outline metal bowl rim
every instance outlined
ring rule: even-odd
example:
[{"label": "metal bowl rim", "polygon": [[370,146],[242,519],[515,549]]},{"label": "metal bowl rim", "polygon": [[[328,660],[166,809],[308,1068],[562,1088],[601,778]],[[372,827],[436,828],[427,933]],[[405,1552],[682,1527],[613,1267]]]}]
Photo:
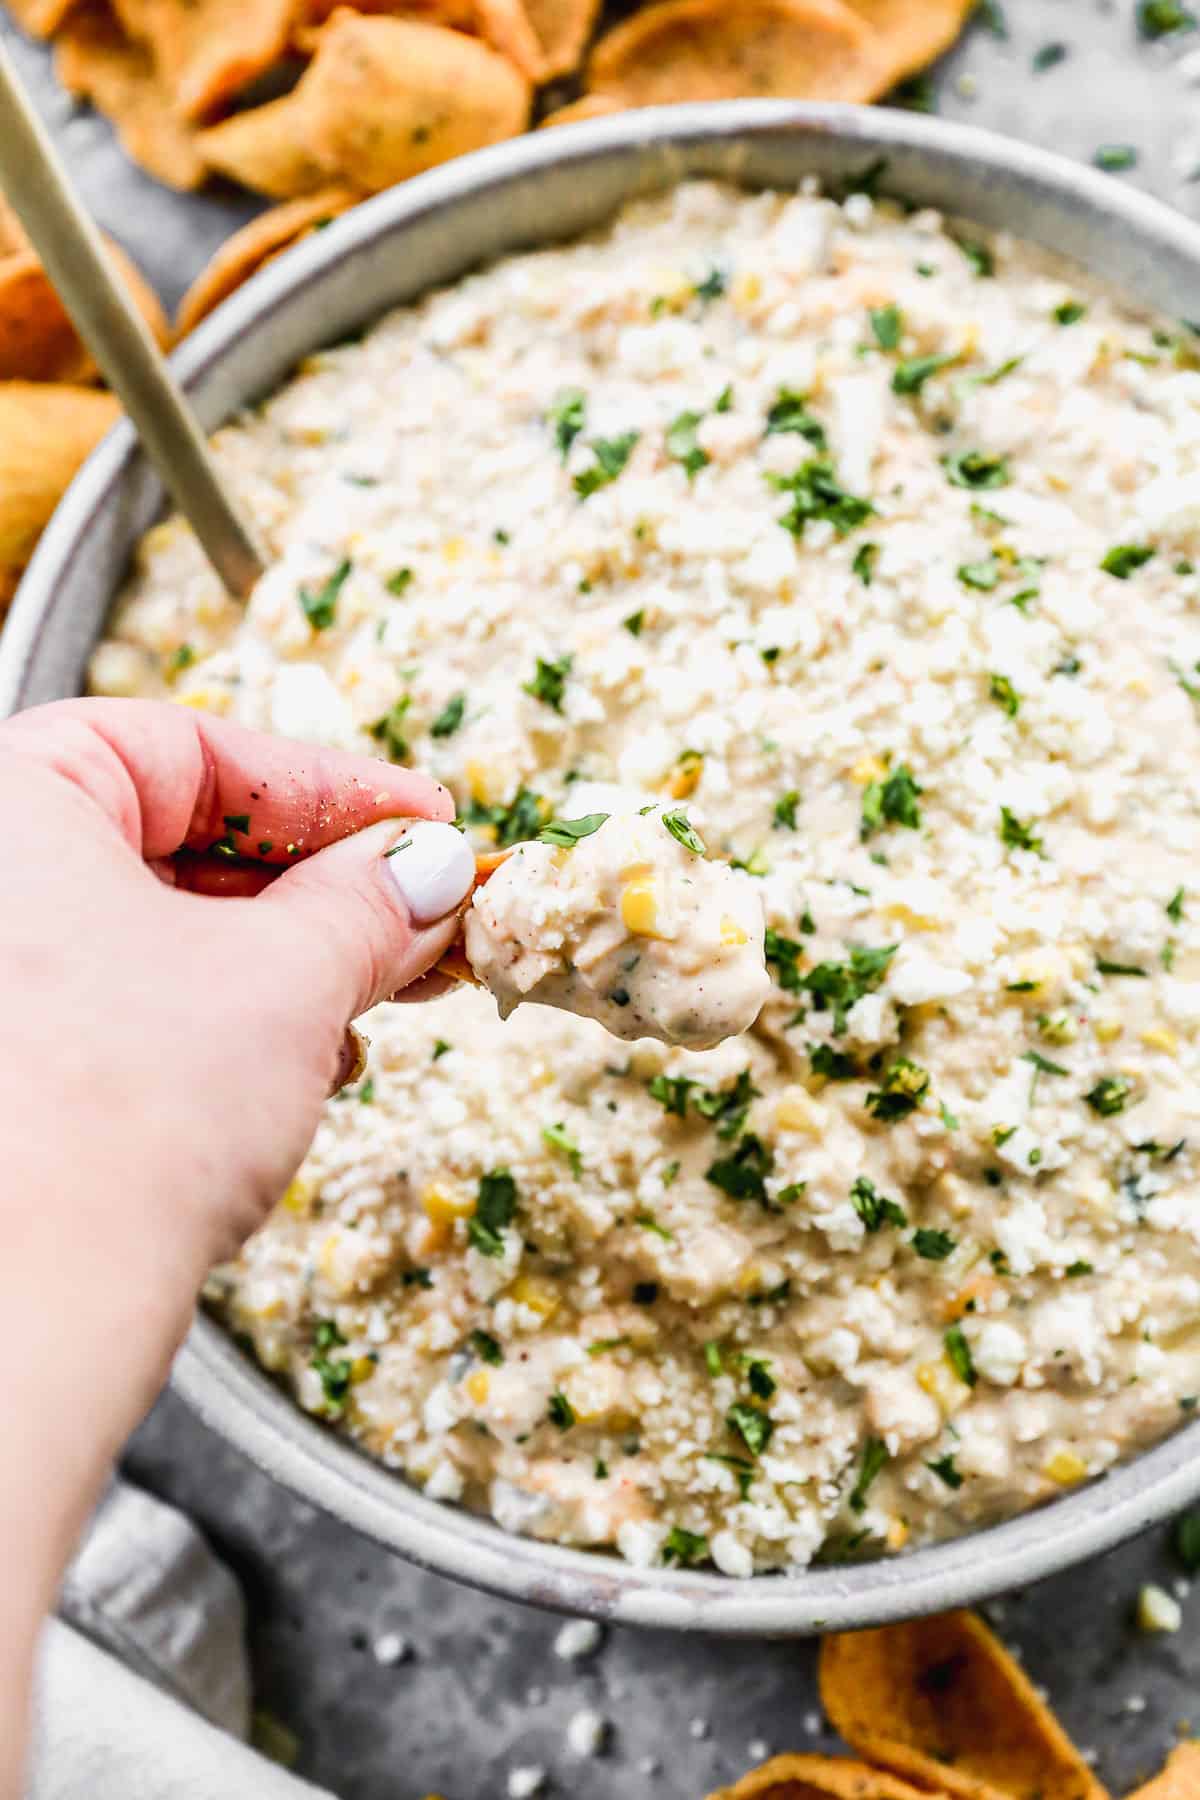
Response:
[{"label": "metal bowl rim", "polygon": [[[491,1592],[547,1607],[643,1625],[747,1635],[798,1635],[879,1624],[982,1599],[1098,1554],[1179,1510],[1200,1495],[1200,1419],[1086,1487],[1016,1518],[891,1559],[736,1581],[716,1573],[638,1568],[601,1554],[508,1535],[491,1521],[432,1500],[313,1421],[243,1357],[214,1322],[199,1316],[176,1362],[172,1382],[208,1426],[301,1497],[418,1564]],[[650,109],[533,134],[459,160],[367,201],[262,273],[218,309],[173,356],[173,366],[187,387],[196,386],[244,334],[263,329],[274,312],[365,243],[399,234],[415,218],[552,164],[587,164],[612,149],[744,139],[789,130],[869,156],[911,149],[958,170],[964,181],[1000,171],[1036,195],[1104,212],[1111,228],[1191,261],[1200,277],[1200,228],[1156,199],[1063,157],[977,128],[892,111],[810,103],[746,101]],[[87,551],[89,534],[116,495],[137,454],[136,433],[124,422],[110,433],[82,470],[53,516],[17,595],[0,646],[0,718],[15,707],[65,567]]]}]

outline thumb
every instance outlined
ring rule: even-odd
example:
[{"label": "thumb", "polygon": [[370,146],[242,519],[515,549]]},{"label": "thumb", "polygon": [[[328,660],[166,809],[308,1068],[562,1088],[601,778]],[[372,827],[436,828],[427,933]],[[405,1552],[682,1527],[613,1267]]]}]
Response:
[{"label": "thumb", "polygon": [[293,978],[313,1009],[319,1007],[340,1026],[416,980],[430,969],[457,936],[462,908],[473,888],[476,862],[467,840],[451,825],[425,820],[408,823],[393,820],[371,827],[326,848],[291,869],[248,905],[268,924],[277,957],[280,937],[290,945],[297,962]]}]

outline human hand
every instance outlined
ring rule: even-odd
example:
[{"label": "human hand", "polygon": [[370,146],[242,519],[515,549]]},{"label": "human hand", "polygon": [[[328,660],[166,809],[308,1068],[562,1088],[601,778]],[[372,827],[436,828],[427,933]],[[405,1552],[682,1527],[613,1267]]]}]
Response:
[{"label": "human hand", "polygon": [[[6,1390],[6,1482],[0,1484],[0,1527],[16,1545],[50,1533],[52,1583],[109,1460],[156,1393],[209,1267],[231,1253],[279,1197],[305,1150],[341,1066],[347,1021],[425,974],[453,939],[475,867],[468,845],[448,824],[418,826],[403,854],[384,854],[405,834],[397,819],[450,820],[454,805],[439,784],[403,768],[269,738],[171,704],[99,700],[56,703],[0,724],[0,809],[6,845],[0,903],[0,961],[6,1016],[0,1055],[4,1179],[0,1188],[0,1311],[32,1377]],[[233,846],[254,860],[249,869],[220,852]]]}]

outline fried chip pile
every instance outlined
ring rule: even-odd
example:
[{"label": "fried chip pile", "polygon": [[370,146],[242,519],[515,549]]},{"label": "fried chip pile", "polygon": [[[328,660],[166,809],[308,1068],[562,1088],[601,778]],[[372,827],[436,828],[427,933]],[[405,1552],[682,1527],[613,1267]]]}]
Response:
[{"label": "fried chip pile", "polygon": [[457,155],[518,134],[533,122],[561,123],[651,104],[757,96],[871,102],[949,48],[972,10],[974,0],[649,0],[604,31],[601,0],[358,0],[348,9],[335,0],[1,0],[24,31],[55,41],[57,74],[63,85],[109,118],[129,158],[167,185],[186,191],[220,175],[274,200],[294,200],[338,184],[371,193]]},{"label": "fried chip pile", "polygon": [[[879,1629],[830,1635],[822,1640],[819,1661],[820,1696],[828,1719],[854,1752],[854,1757],[789,1754],[775,1756],[708,1800],[1109,1800],[1106,1790],[1015,1659],[977,1615],[960,1611]],[[1129,1796],[1129,1800],[1200,1800],[1200,1741],[1178,1744],[1158,1776]]]}]

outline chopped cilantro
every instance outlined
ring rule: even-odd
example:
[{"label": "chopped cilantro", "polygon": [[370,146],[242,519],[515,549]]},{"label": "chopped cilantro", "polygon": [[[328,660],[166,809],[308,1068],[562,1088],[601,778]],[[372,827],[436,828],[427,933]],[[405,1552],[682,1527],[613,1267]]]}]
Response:
[{"label": "chopped cilantro", "polygon": [[769,1400],[776,1392],[777,1384],[770,1372],[770,1365],[765,1359],[750,1357],[743,1360],[750,1390],[755,1397],[762,1400]]},{"label": "chopped cilantro", "polygon": [[1096,964],[1098,973],[1108,976],[1146,978],[1147,971],[1138,965],[1126,964],[1098,957]]},{"label": "chopped cilantro", "polygon": [[415,578],[413,569],[406,566],[398,569],[386,579],[385,586],[389,593],[398,597],[404,594]]},{"label": "chopped cilantro", "polygon": [[770,1207],[764,1179],[774,1168],[774,1155],[754,1133],[745,1133],[738,1142],[732,1154],[714,1161],[705,1172],[706,1180],[732,1199],[757,1201],[765,1207]]},{"label": "chopped cilantro", "polygon": [[700,412],[685,410],[676,416],[667,428],[665,441],[668,457],[682,466],[689,482],[711,461],[709,454],[699,445],[696,433],[704,415]]},{"label": "chopped cilantro", "polygon": [[1001,806],[1001,816],[1000,835],[1004,844],[1010,848],[1026,850],[1040,856],[1044,855],[1043,842],[1031,823],[1023,824],[1007,806]]},{"label": "chopped cilantro", "polygon": [[814,1073],[831,1080],[843,1080],[856,1079],[859,1073],[855,1058],[837,1050],[831,1044],[809,1044],[808,1049],[811,1067]]},{"label": "chopped cilantro", "polygon": [[731,384],[726,384],[714,401],[712,409],[714,413],[719,415],[728,413],[732,410],[734,402],[734,391]]},{"label": "chopped cilantro", "polygon": [[504,1252],[503,1230],[512,1224],[517,1207],[517,1186],[510,1172],[504,1167],[482,1174],[479,1181],[475,1213],[468,1220],[467,1232],[470,1244],[483,1255],[500,1258]]},{"label": "chopped cilantro", "polygon": [[561,1390],[556,1390],[549,1397],[547,1415],[550,1421],[561,1431],[565,1432],[576,1424],[576,1415],[570,1402]]},{"label": "chopped cilantro", "polygon": [[1034,72],[1044,72],[1065,60],[1069,54],[1067,45],[1058,41],[1051,41],[1037,48],[1031,59],[1031,65]]},{"label": "chopped cilantro", "polygon": [[941,1102],[939,1106],[939,1115],[944,1126],[949,1132],[959,1129],[960,1121],[951,1111],[945,1103]]},{"label": "chopped cilantro", "polygon": [[687,1117],[689,1090],[697,1084],[694,1079],[683,1076],[669,1076],[659,1073],[648,1082],[648,1094],[661,1105],[667,1113],[683,1118]]},{"label": "chopped cilantro", "polygon": [[903,1228],[907,1223],[907,1217],[902,1208],[891,1198],[879,1194],[873,1182],[867,1176],[858,1176],[852,1185],[849,1196],[854,1210],[862,1221],[868,1234],[873,1234],[887,1224]]},{"label": "chopped cilantro", "polygon": [[883,1440],[872,1436],[865,1440],[860,1468],[848,1502],[851,1510],[859,1514],[866,1509],[868,1491],[890,1458]]},{"label": "chopped cilantro", "polygon": [[976,1384],[977,1376],[970,1347],[961,1326],[954,1323],[943,1333],[943,1343],[947,1359],[955,1373],[967,1386],[972,1387]]},{"label": "chopped cilantro", "polygon": [[740,1438],[751,1455],[756,1457],[762,1454],[768,1446],[774,1429],[773,1421],[761,1408],[747,1402],[736,1402],[726,1414],[726,1426]]},{"label": "chopped cilantro", "polygon": [[962,1487],[965,1477],[956,1469],[954,1453],[950,1453],[939,1459],[927,1461],[926,1466],[954,1491]]},{"label": "chopped cilantro", "polygon": [[1098,147],[1093,156],[1093,162],[1096,167],[1106,172],[1122,172],[1135,167],[1138,161],[1138,152],[1132,145],[1106,144]]},{"label": "chopped cilantro", "polygon": [[706,847],[703,840],[689,822],[686,813],[678,811],[662,814],[662,823],[670,835],[685,848],[694,854],[702,856],[706,854]]},{"label": "chopped cilantro", "polygon": [[1085,304],[1075,300],[1067,300],[1055,307],[1052,315],[1056,323],[1065,327],[1080,321],[1087,316],[1088,308]]},{"label": "chopped cilantro", "polygon": [[584,391],[575,387],[562,390],[547,413],[547,420],[553,427],[556,446],[564,463],[575,439],[584,428],[586,411],[586,397]]},{"label": "chopped cilantro", "polygon": [[430,733],[435,738],[442,739],[453,735],[462,724],[466,706],[466,693],[460,692],[451,697],[430,726]]},{"label": "chopped cilantro", "polygon": [[994,276],[995,266],[993,254],[987,246],[977,241],[969,240],[961,240],[958,246],[977,277],[984,278]]},{"label": "chopped cilantro", "polygon": [[556,660],[547,660],[537,656],[535,675],[529,682],[521,684],[523,691],[561,714],[567,679],[573,663],[573,657],[568,654]]},{"label": "chopped cilantro", "polygon": [[881,307],[871,309],[869,317],[873,333],[880,348],[886,351],[893,351],[898,348],[903,332],[903,317],[899,308],[894,304],[888,304]]},{"label": "chopped cilantro", "polygon": [[957,571],[957,577],[965,586],[980,591],[993,591],[997,585],[999,578],[999,564],[995,555],[990,556],[977,562],[960,565]]},{"label": "chopped cilantro", "polygon": [[[853,946],[847,963],[823,962],[795,981],[794,986],[812,993],[816,1010],[831,1009],[834,1014],[833,1032],[838,1036],[845,1030],[847,1013],[856,1002],[879,985],[898,946],[893,945],[876,948]],[[789,985],[781,980],[781,987]]]},{"label": "chopped cilantro", "polygon": [[973,490],[997,489],[1008,485],[1011,479],[1007,458],[1003,456],[990,456],[976,449],[947,454],[940,459],[952,485]]},{"label": "chopped cilantro", "polygon": [[867,1111],[880,1122],[890,1123],[909,1116],[921,1106],[929,1088],[930,1078],[927,1071],[911,1060],[901,1057],[892,1063],[884,1074],[880,1088],[867,1093],[865,1104]]},{"label": "chopped cilantro", "polygon": [[196,660],[196,653],[192,645],[186,642],[179,645],[166,659],[164,671],[169,680],[194,664]]},{"label": "chopped cilantro", "polygon": [[[1192,1511],[1184,1514],[1176,1521],[1172,1535],[1173,1549],[1180,1562],[1189,1573],[1200,1571],[1200,1511]],[[1182,1400],[1185,1410],[1192,1410]]]},{"label": "chopped cilantro", "polygon": [[302,585],[297,593],[300,607],[313,630],[320,631],[331,627],[335,622],[338,598],[341,590],[351,573],[353,565],[349,559],[342,559],[318,590],[314,592]]},{"label": "chopped cilantro", "polygon": [[797,965],[805,947],[798,941],[788,938],[768,927],[764,935],[764,957],[768,965],[773,967],[777,984],[785,991],[800,991],[804,985]]},{"label": "chopped cilantro", "polygon": [[1186,894],[1185,889],[1181,886],[1175,892],[1165,906],[1166,915],[1175,923],[1180,923],[1183,917]]},{"label": "chopped cilantro", "polygon": [[503,1351],[497,1339],[483,1329],[475,1329],[469,1334],[468,1343],[475,1356],[481,1361],[492,1366],[500,1366],[504,1360]]},{"label": "chopped cilantro", "polygon": [[1007,40],[1009,34],[1007,22],[1003,9],[998,0],[977,0],[974,15],[985,28],[996,38],[1002,41]]},{"label": "chopped cilantro", "polygon": [[825,520],[832,523],[838,535],[845,535],[862,524],[875,510],[869,501],[852,495],[839,485],[832,462],[827,457],[808,460],[789,476],[768,473],[766,478],[771,486],[792,496],[792,502],[787,512],[777,521],[796,537],[802,537],[808,522],[815,520]]},{"label": "chopped cilantro", "polygon": [[1196,15],[1176,0],[1140,0],[1137,10],[1138,29],[1143,37],[1154,40],[1174,33],[1192,30],[1198,25]]},{"label": "chopped cilantro", "polygon": [[704,1535],[692,1532],[676,1525],[671,1528],[663,1542],[662,1549],[662,1560],[665,1565],[689,1566],[707,1559],[709,1552],[708,1538]]},{"label": "chopped cilantro", "polygon": [[448,1042],[440,1038],[436,1038],[434,1043],[431,1060],[435,1062],[445,1055],[451,1052],[453,1046]]},{"label": "chopped cilantro", "polygon": [[645,615],[643,608],[638,610],[624,618],[622,622],[625,629],[635,638],[640,637],[643,627]]},{"label": "chopped cilantro", "polygon": [[898,363],[893,373],[891,386],[896,395],[915,395],[921,392],[927,380],[942,369],[952,364],[956,359],[955,355],[932,353],[907,359]]},{"label": "chopped cilantro", "polygon": [[861,835],[864,840],[868,838],[885,823],[895,824],[911,829],[919,828],[921,820],[917,800],[924,791],[906,764],[901,764],[881,781],[871,782],[864,791],[862,803]]},{"label": "chopped cilantro", "polygon": [[797,829],[796,813],[801,797],[800,790],[789,790],[776,800],[773,812],[773,829]]},{"label": "chopped cilantro", "polygon": [[403,1287],[415,1287],[425,1290],[432,1289],[433,1283],[431,1271],[426,1267],[414,1267],[403,1272],[401,1278]]},{"label": "chopped cilantro", "polygon": [[700,282],[693,284],[694,296],[703,303],[709,303],[723,296],[727,292],[728,280],[724,271],[714,265]]},{"label": "chopped cilantro", "polygon": [[543,1127],[541,1134],[544,1142],[550,1147],[559,1151],[565,1156],[574,1175],[579,1176],[582,1172],[582,1155],[577,1143],[562,1122]]},{"label": "chopped cilantro", "polygon": [[1093,1265],[1085,1260],[1077,1260],[1068,1265],[1065,1271],[1066,1276],[1071,1279],[1083,1277],[1094,1273]]},{"label": "chopped cilantro", "polygon": [[742,1129],[752,1100],[760,1095],[760,1090],[754,1085],[749,1068],[741,1070],[730,1086],[714,1090],[704,1090],[694,1098],[695,1111],[714,1124],[717,1137],[723,1141],[728,1141],[738,1136]]},{"label": "chopped cilantro", "polygon": [[818,450],[824,451],[827,446],[826,432],[822,424],[808,409],[808,397],[804,393],[781,387],[767,413],[765,435],[786,434],[799,434]]},{"label": "chopped cilantro", "polygon": [[651,1212],[641,1212],[635,1216],[635,1224],[668,1242],[675,1242],[674,1234],[659,1222]]},{"label": "chopped cilantro", "polygon": [[1140,568],[1153,558],[1155,551],[1151,546],[1135,544],[1122,544],[1114,547],[1108,551],[1099,564],[1101,570],[1121,580],[1127,580],[1133,572]]},{"label": "chopped cilantro", "polygon": [[409,747],[404,730],[405,717],[411,705],[411,696],[403,694],[386,714],[369,726],[369,733],[373,739],[381,744],[389,760],[397,763],[402,762],[408,757]]},{"label": "chopped cilantro", "polygon": [[1086,1103],[1101,1116],[1112,1116],[1122,1112],[1133,1090],[1133,1081],[1121,1076],[1105,1076],[1100,1079],[1084,1097]]},{"label": "chopped cilantro", "polygon": [[989,697],[1003,708],[1009,717],[1017,717],[1020,705],[1020,698],[1009,677],[992,672],[989,677]]},{"label": "chopped cilantro", "polygon": [[639,431],[633,430],[608,439],[592,439],[590,445],[595,458],[594,464],[578,473],[573,477],[573,486],[580,499],[584,500],[616,479],[623,470],[640,436]]},{"label": "chopped cilantro", "polygon": [[332,1358],[326,1354],[330,1349],[343,1346],[346,1341],[333,1319],[323,1319],[316,1322],[314,1334],[314,1351],[310,1360],[310,1366],[320,1381],[327,1410],[335,1415],[343,1412],[351,1384],[351,1360],[344,1358]]},{"label": "chopped cilantro", "polygon": [[866,588],[872,585],[875,564],[879,548],[878,543],[868,542],[860,546],[855,555],[851,564],[852,572]]},{"label": "chopped cilantro", "polygon": [[917,1254],[924,1259],[932,1261],[943,1261],[951,1255],[956,1247],[956,1240],[948,1233],[940,1229],[920,1227],[915,1230],[911,1243]]},{"label": "chopped cilantro", "polygon": [[578,842],[596,833],[609,818],[610,814],[597,812],[573,820],[553,819],[537,833],[537,841],[558,847],[571,848]]},{"label": "chopped cilantro", "polygon": [[708,1340],[704,1346],[704,1355],[706,1368],[710,1376],[715,1379],[723,1373],[723,1360],[719,1343],[713,1340]]}]

